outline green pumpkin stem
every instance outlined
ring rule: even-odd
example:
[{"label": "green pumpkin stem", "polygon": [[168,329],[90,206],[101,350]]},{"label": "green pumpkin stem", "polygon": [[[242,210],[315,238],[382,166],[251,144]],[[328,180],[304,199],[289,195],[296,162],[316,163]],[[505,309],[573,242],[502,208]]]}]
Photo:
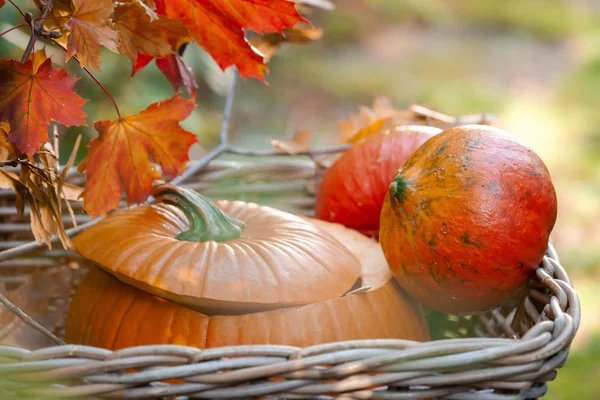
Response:
[{"label": "green pumpkin stem", "polygon": [[407,180],[403,176],[398,174],[391,183],[388,189],[391,198],[401,203],[406,199],[408,184]]},{"label": "green pumpkin stem", "polygon": [[210,200],[192,190],[167,184],[163,184],[156,187],[153,196],[160,202],[172,204],[179,208],[186,216],[189,222],[190,230],[182,232],[177,236],[178,240],[194,242],[205,242],[210,241],[223,242],[239,238],[245,225],[244,223],[226,214],[220,209]]}]

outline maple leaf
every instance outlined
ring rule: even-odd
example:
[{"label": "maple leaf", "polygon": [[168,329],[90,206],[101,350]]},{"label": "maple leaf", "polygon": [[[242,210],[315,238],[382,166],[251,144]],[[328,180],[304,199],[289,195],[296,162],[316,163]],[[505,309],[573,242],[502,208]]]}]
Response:
[{"label": "maple leaf", "polygon": [[264,76],[268,69],[264,63],[262,57],[252,50],[251,46],[245,41],[244,29],[249,29],[259,33],[271,32],[282,33],[285,28],[293,26],[299,22],[308,22],[304,17],[300,16],[293,3],[286,0],[172,0],[164,3],[166,15],[171,18],[180,18],[187,27],[193,39],[208,52],[223,70],[234,64],[243,77],[254,77],[264,81]]},{"label": "maple leaf", "polygon": [[283,141],[275,139],[270,140],[271,144],[277,149],[279,149],[291,155],[297,154],[301,152],[308,151],[311,149],[310,141],[312,138],[312,132],[304,130],[300,130],[295,132],[295,133],[291,140],[287,141]]},{"label": "maple leaf", "polygon": [[114,8],[112,0],[73,0],[73,12],[64,26],[69,29],[67,44],[67,61],[76,54],[82,67],[88,67],[96,70],[100,70],[101,58],[101,45],[115,52],[118,52],[118,40],[117,33],[107,25],[107,21]]},{"label": "maple leaf", "polygon": [[3,5],[4,7],[5,1],[6,0],[0,0],[0,9]]},{"label": "maple leaf", "polygon": [[176,91],[182,86],[186,88],[190,94],[194,94],[198,88],[194,73],[192,69],[183,59],[178,53],[173,53],[156,59],[156,65],[167,78]]},{"label": "maple leaf", "polygon": [[80,79],[68,75],[65,69],[56,69],[52,67],[50,59],[45,59],[36,71],[32,59],[22,63],[15,60],[0,60],[0,121],[6,121],[12,127],[7,139],[13,143],[20,152],[30,155],[34,154],[44,142],[48,141],[48,129],[51,119],[67,126],[81,125],[86,126],[85,117],[82,107],[87,100],[80,97],[73,90],[73,85]]},{"label": "maple leaf", "polygon": [[100,135],[90,142],[87,158],[79,165],[79,171],[86,173],[87,183],[82,196],[84,200],[84,208],[92,218],[105,214],[118,207],[122,192],[125,191],[128,204],[144,202],[152,192],[154,180],[161,179],[161,175],[149,160],[149,155],[161,166],[163,174],[166,178],[172,178],[182,173],[189,158],[188,153],[191,146],[197,142],[197,137],[192,133],[183,129],[178,123],[183,120],[191,113],[195,105],[193,101],[182,98],[177,93],[173,98],[151,105],[140,113],[112,121],[97,121],[94,126]]},{"label": "maple leaf", "polygon": [[113,26],[118,34],[120,41],[118,49],[121,54],[128,56],[134,66],[139,54],[144,54],[148,56],[155,57],[166,55],[172,51],[171,47],[167,41],[167,33],[165,29],[164,19],[152,19],[150,15],[146,12],[146,8],[137,1],[127,2],[116,7],[113,18]]}]

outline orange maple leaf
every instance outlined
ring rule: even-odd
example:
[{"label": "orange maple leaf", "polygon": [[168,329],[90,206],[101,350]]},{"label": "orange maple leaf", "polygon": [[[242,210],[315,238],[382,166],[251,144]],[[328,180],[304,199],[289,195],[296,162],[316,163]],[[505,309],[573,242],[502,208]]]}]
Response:
[{"label": "orange maple leaf", "polygon": [[117,209],[121,198],[121,192],[126,191],[127,204],[144,202],[152,192],[154,180],[161,179],[161,174],[150,161],[150,155],[161,167],[163,175],[167,178],[172,178],[182,173],[189,158],[188,153],[191,146],[198,141],[196,135],[183,129],[178,123],[183,120],[191,113],[195,105],[193,101],[179,97],[177,93],[173,98],[153,104],[138,114],[132,115],[113,121],[99,121],[94,124],[95,129],[99,132],[99,136],[91,141],[87,157],[79,166],[79,171],[86,173],[87,183],[82,196],[84,200],[84,208],[91,217],[107,214],[109,210]]},{"label": "orange maple leaf", "polygon": [[[80,97],[72,89],[74,84],[80,79],[67,74],[66,69],[56,69],[52,67],[49,57],[41,63],[35,63],[30,59],[23,63],[13,60],[0,60],[0,121],[5,121],[9,123],[11,130],[7,139],[14,144],[20,152],[30,155],[36,153],[40,146],[48,140],[48,129],[51,119],[67,126],[80,125],[87,126],[82,108],[87,100]],[[41,52],[34,53],[41,56]]]},{"label": "orange maple leaf", "polygon": [[169,21],[165,18],[153,19],[147,14],[146,9],[139,1],[132,1],[120,5],[115,8],[113,19],[113,25],[118,34],[120,41],[118,49],[120,53],[129,57],[133,65],[135,66],[138,54],[145,54],[149,56],[156,57],[162,56],[171,53],[172,49],[167,40],[167,34],[166,25]]},{"label": "orange maple leaf", "polygon": [[100,70],[101,58],[100,44],[115,52],[118,52],[118,40],[117,33],[106,24],[110,14],[114,11],[114,6],[111,0],[73,0],[73,12],[69,19],[64,25],[69,29],[67,45],[67,61],[76,54],[82,67],[88,67],[96,70]]},{"label": "orange maple leaf", "polygon": [[249,29],[258,33],[272,32],[282,33],[285,28],[290,27],[299,22],[309,22],[297,12],[294,3],[287,0],[171,0],[164,2],[166,16],[172,18],[181,18],[188,29],[192,38],[210,54],[222,69],[235,65],[243,77],[253,77],[263,80],[268,68],[263,62],[263,57],[252,50],[245,38],[243,29]]}]

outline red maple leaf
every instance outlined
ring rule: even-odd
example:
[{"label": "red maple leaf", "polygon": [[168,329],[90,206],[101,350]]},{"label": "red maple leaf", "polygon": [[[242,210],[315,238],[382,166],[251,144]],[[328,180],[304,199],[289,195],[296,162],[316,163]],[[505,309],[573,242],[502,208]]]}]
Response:
[{"label": "red maple leaf", "polygon": [[20,152],[30,155],[34,154],[44,142],[48,141],[48,129],[51,119],[67,126],[82,125],[87,126],[82,108],[87,100],[80,97],[72,89],[74,84],[80,79],[67,74],[66,69],[56,69],[52,67],[50,58],[40,63],[35,63],[30,59],[23,63],[13,60],[0,60],[0,121],[7,121],[11,128],[8,140],[14,144]]},{"label": "red maple leaf", "polygon": [[[298,13],[293,2],[286,0],[171,0],[167,2],[163,0],[155,0],[158,14],[163,14],[174,19],[180,18],[188,29],[193,39],[209,53],[223,70],[230,66],[235,65],[243,77],[254,77],[264,81],[264,76],[268,69],[264,62],[263,57],[254,51],[245,39],[244,28],[260,33],[272,32],[281,34],[285,28],[290,27],[299,22],[310,23]],[[134,73],[150,62],[151,58],[140,57],[134,69]]]},{"label": "red maple leaf", "polygon": [[128,204],[144,202],[152,192],[154,180],[161,179],[161,174],[150,161],[150,156],[160,165],[165,178],[172,178],[182,173],[189,158],[188,153],[191,146],[198,141],[196,135],[180,127],[179,122],[187,118],[195,106],[194,101],[182,98],[177,93],[173,98],[153,104],[138,114],[128,116],[112,121],[97,121],[94,126],[100,135],[91,141],[87,157],[79,166],[79,172],[85,172],[88,181],[82,196],[84,200],[84,208],[92,218],[104,214],[118,207],[122,192],[125,191]]}]

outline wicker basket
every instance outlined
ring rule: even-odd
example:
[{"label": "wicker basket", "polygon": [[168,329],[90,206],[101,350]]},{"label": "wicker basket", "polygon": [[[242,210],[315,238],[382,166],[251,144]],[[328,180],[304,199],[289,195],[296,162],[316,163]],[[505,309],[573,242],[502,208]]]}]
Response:
[{"label": "wicker basket", "polygon": [[[174,345],[143,346],[116,351],[75,345],[50,345],[37,349],[0,345],[0,398],[61,398],[66,397],[99,398],[154,398],[158,399],[217,398],[295,398],[460,399],[526,399],[542,397],[547,390],[546,382],[555,378],[558,370],[565,362],[580,320],[579,300],[551,244],[542,263],[530,283],[518,309],[498,308],[488,313],[476,316],[441,318],[449,338],[420,343],[403,340],[368,340],[333,343],[306,348],[265,345],[227,347],[204,350]],[[273,161],[257,163],[214,161],[183,183],[215,199],[236,198],[261,203],[299,214],[311,215],[314,204],[315,162],[303,159],[280,158]],[[75,286],[86,269],[85,263],[75,253],[39,248],[26,254],[0,263],[0,282],[6,291],[18,289],[31,273],[49,276],[60,276],[57,286]],[[1,249],[13,248],[33,239],[27,223],[16,219],[13,192],[0,191]],[[63,298],[48,299],[53,303],[54,317],[40,322],[57,335],[61,335],[68,302]],[[89,219],[78,211],[78,223]],[[520,323],[512,323],[517,313]],[[75,183],[83,177],[74,174]]]}]

